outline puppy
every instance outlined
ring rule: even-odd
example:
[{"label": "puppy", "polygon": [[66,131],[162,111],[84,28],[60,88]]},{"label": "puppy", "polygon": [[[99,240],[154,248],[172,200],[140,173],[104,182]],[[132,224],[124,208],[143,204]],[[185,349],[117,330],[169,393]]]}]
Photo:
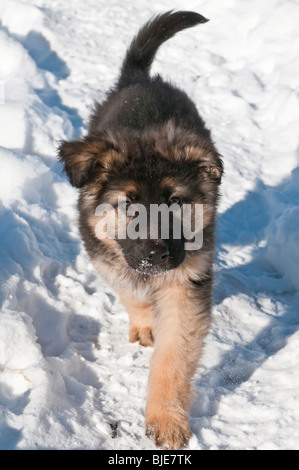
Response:
[{"label": "puppy", "polygon": [[[149,73],[152,62],[160,45],[181,30],[209,21],[199,14],[187,11],[165,12],[155,17],[142,27],[128,49],[116,84],[103,103],[96,103],[90,119],[87,135],[80,140],[60,143],[59,158],[72,185],[81,189],[78,205],[80,231],[87,251],[96,268],[119,296],[130,317],[130,341],[146,346],[155,346],[150,367],[146,413],[146,431],[158,446],[175,450],[186,445],[190,436],[189,411],[191,396],[191,383],[211,321],[211,298],[213,271],[215,220],[220,182],[223,170],[221,159],[211,139],[210,133],[193,103],[184,92],[157,76],[151,77]],[[151,226],[151,210],[162,205],[170,210],[175,206],[178,211],[169,218],[168,228],[173,229],[174,222],[179,220],[180,226],[179,235],[161,233],[161,225],[165,217],[165,213]],[[191,226],[195,224],[197,206],[201,208],[200,230],[185,235],[183,221],[176,215],[189,206]],[[202,238],[200,244],[193,242],[200,231]],[[153,225],[157,230],[152,234]]]}]

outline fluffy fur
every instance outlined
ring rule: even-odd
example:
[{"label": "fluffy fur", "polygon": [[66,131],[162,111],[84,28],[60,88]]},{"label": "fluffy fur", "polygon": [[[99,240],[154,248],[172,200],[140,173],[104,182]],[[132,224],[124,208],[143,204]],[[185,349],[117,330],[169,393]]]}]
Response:
[{"label": "fluffy fur", "polygon": [[[154,438],[156,444],[171,449],[183,448],[191,434],[188,417],[191,394],[191,382],[211,320],[211,298],[213,270],[215,220],[219,186],[223,169],[221,160],[215,148],[210,135],[194,104],[183,91],[166,82],[159,76],[151,77],[149,71],[157,49],[165,41],[181,30],[208,21],[202,16],[193,12],[166,12],[155,17],[140,30],[128,49],[118,81],[103,103],[97,103],[91,116],[87,136],[77,141],[60,143],[59,156],[72,185],[81,189],[78,206],[81,234],[87,251],[96,268],[117,293],[130,315],[130,342],[138,341],[145,346],[155,346],[151,362],[146,411],[146,427],[148,435]],[[96,234],[96,208],[100,203],[107,202],[115,206],[118,194],[124,196],[129,202],[139,202],[148,208],[152,204],[170,203],[174,200],[204,204],[203,245],[200,250],[184,252],[180,241],[156,239],[154,249],[147,240],[99,239]],[[166,261],[151,264],[149,250],[160,256],[159,250],[167,251]],[[149,260],[144,269],[137,263],[141,260]]]}]

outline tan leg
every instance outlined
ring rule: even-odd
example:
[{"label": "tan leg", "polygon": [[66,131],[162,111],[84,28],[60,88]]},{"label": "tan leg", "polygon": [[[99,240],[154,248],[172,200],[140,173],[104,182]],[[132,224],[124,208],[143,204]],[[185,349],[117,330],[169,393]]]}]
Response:
[{"label": "tan leg", "polygon": [[188,292],[188,286],[163,289],[157,304],[157,312],[158,318],[155,333],[155,349],[152,358],[149,381],[148,398],[146,413],[146,420],[147,434],[153,437],[157,445],[172,449],[182,448],[190,438],[189,416],[189,408],[191,396],[191,380],[196,368],[203,341],[209,326],[209,310],[192,291]]},{"label": "tan leg", "polygon": [[151,306],[148,302],[142,302],[136,299],[125,294],[121,293],[120,296],[120,300],[129,313],[130,321],[130,331],[129,338],[130,342],[135,342],[139,341],[142,346],[153,346],[154,342],[154,319]]}]

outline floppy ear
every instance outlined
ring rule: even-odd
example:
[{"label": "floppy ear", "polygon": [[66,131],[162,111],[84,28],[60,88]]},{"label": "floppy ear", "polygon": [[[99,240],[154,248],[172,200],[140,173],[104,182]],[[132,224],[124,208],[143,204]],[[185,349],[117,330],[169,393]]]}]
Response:
[{"label": "floppy ear", "polygon": [[223,165],[222,160],[218,153],[217,153],[213,155],[213,157],[209,160],[204,160],[199,162],[199,164],[201,176],[204,181],[208,181],[220,184],[223,172]]},{"label": "floppy ear", "polygon": [[105,142],[97,141],[77,140],[79,141],[67,142],[63,141],[60,145],[58,151],[59,159],[64,165],[63,169],[66,173],[72,185],[80,189],[87,181],[95,167],[101,163],[101,156],[107,149]]},{"label": "floppy ear", "polygon": [[160,151],[164,157],[173,159],[175,161],[185,160],[191,162],[197,162],[201,179],[205,181],[220,184],[223,171],[223,165],[222,160],[215,148],[207,130],[207,136],[199,136],[198,134],[191,132],[187,132],[184,128],[176,127],[174,120],[169,120],[162,130],[162,136],[164,138],[158,140],[159,145],[158,152]]}]

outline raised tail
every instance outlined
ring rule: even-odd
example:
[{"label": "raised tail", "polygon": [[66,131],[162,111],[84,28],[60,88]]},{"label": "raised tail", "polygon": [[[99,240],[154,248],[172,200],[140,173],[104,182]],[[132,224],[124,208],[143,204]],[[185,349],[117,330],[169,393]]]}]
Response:
[{"label": "raised tail", "polygon": [[182,30],[208,21],[205,17],[197,13],[189,11],[169,11],[163,14],[155,16],[140,29],[137,35],[133,40],[128,50],[122,66],[121,73],[118,83],[119,88],[127,86],[138,78],[148,77],[151,65],[158,49],[164,42],[172,37],[178,32]]}]

